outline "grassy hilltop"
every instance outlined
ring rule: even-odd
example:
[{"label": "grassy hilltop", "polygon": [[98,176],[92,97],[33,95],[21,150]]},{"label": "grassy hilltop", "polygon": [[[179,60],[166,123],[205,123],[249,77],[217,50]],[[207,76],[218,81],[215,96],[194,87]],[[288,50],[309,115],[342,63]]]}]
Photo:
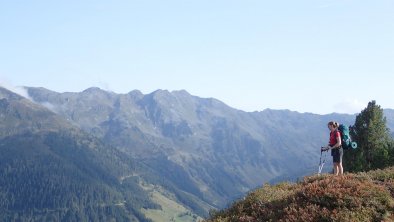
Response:
[{"label": "grassy hilltop", "polygon": [[341,176],[326,175],[305,177],[303,181],[294,184],[288,183],[281,183],[273,186],[269,185],[265,185],[261,188],[249,193],[244,199],[236,202],[227,209],[213,213],[208,222],[247,221],[347,221],[394,221],[394,167],[381,170],[371,171],[366,173],[348,174]]}]

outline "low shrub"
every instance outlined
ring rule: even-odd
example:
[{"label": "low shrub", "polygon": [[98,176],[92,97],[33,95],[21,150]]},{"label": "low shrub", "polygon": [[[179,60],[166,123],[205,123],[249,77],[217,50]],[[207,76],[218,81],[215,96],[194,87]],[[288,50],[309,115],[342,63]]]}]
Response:
[{"label": "low shrub", "polygon": [[243,199],[235,202],[230,208],[220,211],[213,215],[207,220],[208,222],[257,221],[364,221],[392,221],[393,217],[392,215],[394,207],[394,168],[386,168],[388,169],[372,171],[367,173],[351,174],[346,174],[342,176],[327,175],[317,176],[305,177],[303,181],[294,184],[288,183],[283,183],[273,186],[266,184],[261,188],[251,192]]}]

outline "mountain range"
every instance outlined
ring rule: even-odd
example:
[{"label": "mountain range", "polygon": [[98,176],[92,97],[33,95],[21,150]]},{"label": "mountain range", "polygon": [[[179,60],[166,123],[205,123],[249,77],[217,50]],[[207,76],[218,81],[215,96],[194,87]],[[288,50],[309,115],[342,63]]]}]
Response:
[{"label": "mountain range", "polygon": [[[327,122],[333,120],[349,125],[354,123],[355,115],[339,114],[320,115],[309,113],[300,113],[287,110],[266,110],[259,112],[246,112],[234,109],[216,99],[196,97],[183,90],[177,91],[158,90],[146,95],[136,90],[126,94],[118,94],[96,88],[89,88],[82,92],[70,92],[60,93],[42,88],[26,87],[30,101],[1,87],[0,94],[1,136],[0,147],[2,158],[0,171],[4,179],[0,181],[0,194],[11,200],[0,205],[0,213],[5,219],[24,217],[39,220],[52,217],[65,219],[80,218],[88,220],[126,220],[144,221],[155,220],[152,214],[166,207],[151,196],[155,194],[175,202],[191,212],[186,220],[197,220],[198,216],[206,217],[210,209],[220,209],[252,189],[268,182],[291,180],[316,172],[322,145],[326,145],[328,137]],[[394,127],[394,110],[385,110],[389,128]],[[48,201],[38,204],[41,195],[47,196]],[[57,200],[49,200],[57,191],[61,194]],[[27,184],[33,184],[33,188],[24,186],[27,177],[32,180]],[[26,198],[33,202],[21,203]],[[14,191],[8,187],[20,187]]]}]

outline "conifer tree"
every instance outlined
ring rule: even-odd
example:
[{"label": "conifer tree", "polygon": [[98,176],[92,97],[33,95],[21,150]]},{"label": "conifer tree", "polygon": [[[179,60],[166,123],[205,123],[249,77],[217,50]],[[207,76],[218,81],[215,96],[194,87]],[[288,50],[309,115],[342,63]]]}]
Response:
[{"label": "conifer tree", "polygon": [[352,172],[367,171],[372,169],[383,168],[391,165],[392,161],[391,155],[393,154],[392,148],[393,148],[389,130],[386,125],[386,117],[384,116],[383,109],[373,101],[369,102],[367,107],[356,117],[355,125],[351,129],[352,139],[358,143],[358,149],[345,150],[344,161],[344,165],[347,170]]}]

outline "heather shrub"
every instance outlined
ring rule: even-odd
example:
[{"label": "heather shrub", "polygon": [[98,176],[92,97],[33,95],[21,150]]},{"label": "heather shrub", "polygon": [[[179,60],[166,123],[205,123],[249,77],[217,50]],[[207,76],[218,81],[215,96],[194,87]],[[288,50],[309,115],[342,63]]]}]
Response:
[{"label": "heather shrub", "polygon": [[342,176],[325,175],[317,176],[305,177],[303,181],[295,184],[287,183],[283,183],[273,186],[266,184],[261,188],[249,193],[245,198],[234,203],[230,208],[221,211],[212,216],[208,221],[216,222],[229,221],[246,221],[250,222],[259,221],[350,221],[393,221],[394,199],[394,168],[387,168],[389,169],[372,171],[367,173],[351,174],[346,174]]}]

